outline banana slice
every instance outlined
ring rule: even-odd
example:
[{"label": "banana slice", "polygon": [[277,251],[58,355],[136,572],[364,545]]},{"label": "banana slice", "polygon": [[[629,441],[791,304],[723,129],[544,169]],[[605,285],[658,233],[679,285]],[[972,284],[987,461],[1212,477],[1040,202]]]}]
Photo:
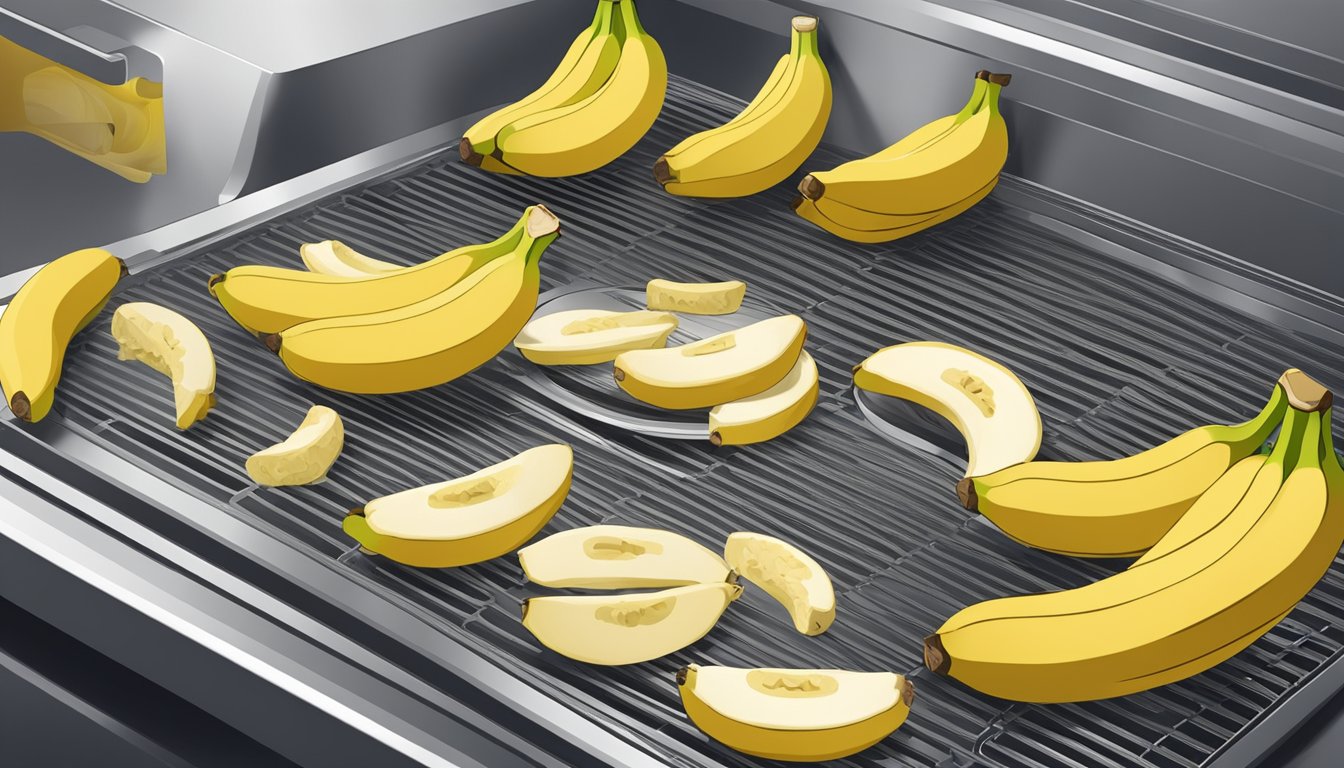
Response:
[{"label": "banana slice", "polygon": [[388,274],[403,269],[401,265],[365,256],[339,241],[329,240],[316,243],[308,243],[300,246],[300,257],[310,272],[339,277],[364,278]]},{"label": "banana slice", "polygon": [[567,497],[572,479],[573,451],[567,444],[552,444],[529,449],[508,460],[456,480],[418,487],[369,501],[365,506],[351,511],[342,528],[368,550],[416,567],[452,567],[482,562],[512,551],[536,534],[553,516]]},{"label": "banana slice", "polygon": [[796,315],[783,315],[686,345],[657,350],[638,350],[623,353],[616,358],[614,373],[618,385],[635,398],[655,406],[672,409],[704,408],[752,396],[769,389],[788,375],[798,360],[806,334],[806,323]]},{"label": "banana slice", "polygon": [[740,752],[770,759],[794,761],[820,761],[846,757],[872,746],[896,730],[906,719],[915,695],[913,683],[896,673],[868,673],[838,670],[780,669],[746,669],[692,664],[677,672],[676,679],[687,716],[707,735]]},{"label": "banana slice", "polygon": [[730,581],[731,575],[727,564],[715,553],[685,536],[665,530],[614,525],[596,525],[560,532],[518,551],[520,562],[528,579],[543,586],[609,589],[676,586]]},{"label": "banana slice", "polygon": [[216,366],[212,350],[205,336],[195,324],[177,312],[152,303],[136,302],[121,305],[114,313],[110,332],[119,344],[118,359],[123,360],[138,360],[170,378],[173,385],[177,428],[184,429],[204,418],[208,410],[215,405]]},{"label": "banana slice", "polygon": [[835,598],[830,578],[816,561],[798,548],[777,538],[758,533],[736,532],[727,537],[724,558],[734,570],[744,578],[760,587],[768,594],[787,608],[798,631],[809,636],[824,633],[835,620]]},{"label": "banana slice", "polygon": [[746,283],[738,280],[710,283],[680,283],[662,279],[653,279],[648,282],[646,289],[647,305],[650,310],[664,310],[681,312],[689,314],[714,315],[730,314],[737,311],[743,302],[747,288]]},{"label": "banana slice", "polygon": [[252,455],[246,462],[246,471],[256,483],[266,486],[306,485],[322,481],[343,449],[344,437],[343,423],[338,413],[330,408],[318,405],[312,406],[298,428],[284,441]]},{"label": "banana slice", "polygon": [[819,379],[816,363],[804,349],[792,370],[780,382],[760,394],[714,407],[709,414],[710,441],[716,446],[749,444],[770,440],[788,431],[802,421],[816,405],[819,393]]},{"label": "banana slice", "polygon": [[551,596],[531,598],[522,602],[523,624],[543,645],[569,658],[600,665],[621,665],[643,662],[667,655],[695,643],[711,630],[729,603],[741,595],[742,587],[733,581],[678,587],[657,592],[611,596]]},{"label": "banana slice", "polygon": [[954,424],[966,439],[969,457],[966,477],[980,476],[1032,459],[1039,448],[1042,434],[1040,417],[1031,395],[1016,375],[1002,365],[967,349],[940,342],[913,342],[883,348],[855,368],[854,383],[860,389],[909,400],[937,412]]},{"label": "banana slice", "polygon": [[578,309],[559,312],[533,320],[526,325],[515,339],[514,344],[527,359],[542,365],[577,365],[611,362],[623,351],[665,347],[668,336],[677,328],[678,321],[675,315],[665,312],[639,311],[621,312],[592,309]]}]

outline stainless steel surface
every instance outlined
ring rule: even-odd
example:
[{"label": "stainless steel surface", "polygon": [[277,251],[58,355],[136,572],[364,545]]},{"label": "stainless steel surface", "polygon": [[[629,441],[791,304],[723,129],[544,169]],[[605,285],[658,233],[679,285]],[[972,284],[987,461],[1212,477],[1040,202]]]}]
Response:
[{"label": "stainless steel surface", "polygon": [[126,53],[114,50],[101,50],[62,31],[45,26],[6,8],[0,8],[0,37],[5,37],[32,51],[105,83],[115,85],[124,84],[131,76]]}]

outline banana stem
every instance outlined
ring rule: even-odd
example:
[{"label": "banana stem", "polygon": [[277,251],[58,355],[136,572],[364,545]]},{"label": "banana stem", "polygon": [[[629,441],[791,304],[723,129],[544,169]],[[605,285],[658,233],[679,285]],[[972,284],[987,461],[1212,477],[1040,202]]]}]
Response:
[{"label": "banana stem", "polygon": [[805,56],[819,57],[818,40],[818,24],[816,19],[812,17],[794,17],[792,24],[790,55],[794,58]]},{"label": "banana stem", "polygon": [[620,7],[621,37],[622,42],[632,37],[643,37],[647,34],[642,26],[637,13],[634,0],[617,0]]}]

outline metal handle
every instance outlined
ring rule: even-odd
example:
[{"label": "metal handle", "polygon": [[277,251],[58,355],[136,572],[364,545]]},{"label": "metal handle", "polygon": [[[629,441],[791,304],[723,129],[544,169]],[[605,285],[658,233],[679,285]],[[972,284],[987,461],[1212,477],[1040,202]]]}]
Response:
[{"label": "metal handle", "polygon": [[63,32],[52,29],[0,6],[0,36],[7,38],[29,50],[99,81],[111,85],[122,85],[130,79],[130,68],[127,55],[121,52],[108,52],[102,51]]}]

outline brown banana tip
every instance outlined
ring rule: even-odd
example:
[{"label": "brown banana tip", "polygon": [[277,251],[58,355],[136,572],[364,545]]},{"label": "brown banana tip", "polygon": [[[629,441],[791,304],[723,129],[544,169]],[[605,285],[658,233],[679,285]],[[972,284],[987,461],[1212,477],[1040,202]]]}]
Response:
[{"label": "brown banana tip", "polygon": [[559,236],[561,225],[559,217],[543,204],[535,204],[529,211],[525,229],[528,236],[534,238],[539,238],[552,234]]},{"label": "brown banana tip", "polygon": [[800,181],[798,188],[799,192],[805,197],[814,201],[822,198],[825,190],[825,185],[811,174],[809,174]]},{"label": "brown banana tip", "polygon": [[462,161],[471,166],[478,167],[481,165],[483,159],[482,155],[476,152],[470,140],[464,137],[459,144],[459,153]]},{"label": "brown banana tip", "polygon": [[967,509],[973,511],[978,511],[978,499],[973,480],[968,476],[957,483],[956,490],[958,498],[963,506]]},{"label": "brown banana tip", "polygon": [[654,164],[652,169],[655,180],[661,185],[665,185],[670,182],[675,181],[675,177],[671,171],[668,161],[665,157],[660,157]]},{"label": "brown banana tip", "polygon": [[207,288],[212,296],[216,296],[216,286],[225,280],[226,275],[222,273],[217,273],[207,278]]},{"label": "brown banana tip", "polygon": [[715,431],[710,434],[709,439],[712,445],[716,447],[721,447],[723,444],[723,440],[722,435],[717,431]]},{"label": "brown banana tip", "polygon": [[626,377],[626,373],[618,367],[613,369],[613,375],[616,381],[619,382],[624,381]]},{"label": "brown banana tip", "polygon": [[502,150],[500,147],[497,146],[491,151],[490,156],[493,158],[500,161],[500,162],[504,162],[504,158]]},{"label": "brown banana tip", "polygon": [[983,69],[976,72],[974,76],[975,79],[984,80],[988,80],[992,72]]},{"label": "brown banana tip", "polygon": [[795,195],[790,202],[790,206],[793,211],[797,211],[803,204],[806,199],[801,195]]},{"label": "brown banana tip", "polygon": [[274,353],[279,354],[281,350],[282,339],[278,333],[270,333],[259,336],[264,346]]},{"label": "brown banana tip", "polygon": [[938,674],[947,675],[950,668],[950,659],[942,643],[940,636],[936,633],[928,636],[923,641],[924,647],[923,654],[925,665],[932,671]]},{"label": "brown banana tip", "polygon": [[10,407],[15,416],[24,421],[31,421],[31,404],[25,393],[21,391],[17,391],[12,396],[10,402]]},{"label": "brown banana tip", "polygon": [[908,708],[912,705],[916,697],[916,692],[914,684],[907,677],[902,676],[900,680],[899,688],[902,701]]},{"label": "brown banana tip", "polygon": [[731,585],[740,586],[740,578],[738,572],[735,570],[730,569],[726,578],[725,582]]},{"label": "brown banana tip", "polygon": [[987,78],[989,82],[1001,86],[1008,86],[1013,75],[1006,73],[990,73]]},{"label": "brown banana tip", "polygon": [[353,516],[364,517],[365,515],[365,507],[361,506],[359,507],[350,509],[347,513],[345,517],[355,517]]},{"label": "brown banana tip", "polygon": [[686,684],[689,674],[689,666],[682,666],[675,674],[675,678],[676,684],[680,687]]},{"label": "brown banana tip", "polygon": [[1288,399],[1290,406],[1299,411],[1306,412],[1323,411],[1329,409],[1333,401],[1333,396],[1330,390],[1310,376],[1297,368],[1286,370],[1278,381]]}]

